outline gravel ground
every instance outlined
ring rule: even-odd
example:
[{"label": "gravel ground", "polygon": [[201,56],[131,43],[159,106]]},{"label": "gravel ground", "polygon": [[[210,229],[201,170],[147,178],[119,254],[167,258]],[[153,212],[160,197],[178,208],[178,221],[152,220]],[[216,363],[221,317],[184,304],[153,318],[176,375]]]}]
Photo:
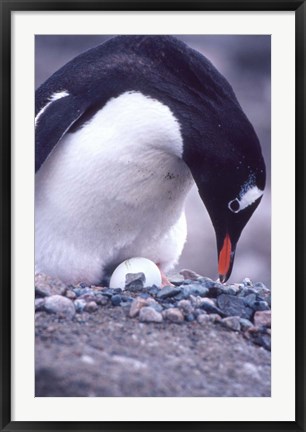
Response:
[{"label": "gravel ground", "polygon": [[61,282],[41,274],[36,276],[35,286],[36,332],[36,396],[127,396],[171,396],[186,397],[190,396],[227,397],[269,397],[271,393],[271,354],[271,293],[262,283],[252,283],[248,278],[239,284],[223,285],[186,270],[170,279],[176,286],[143,288],[141,273],[130,279],[129,285],[125,291],[81,284],[74,286],[67,286]]}]

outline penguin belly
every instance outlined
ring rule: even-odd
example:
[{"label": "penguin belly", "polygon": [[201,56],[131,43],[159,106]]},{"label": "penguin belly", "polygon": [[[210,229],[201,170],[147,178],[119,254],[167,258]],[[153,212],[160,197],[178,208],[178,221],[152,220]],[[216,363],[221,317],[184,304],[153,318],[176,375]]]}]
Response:
[{"label": "penguin belly", "polygon": [[73,133],[67,133],[58,143],[36,175],[35,190],[35,251],[36,271],[46,273],[70,283],[84,282],[99,283],[104,278],[106,269],[113,268],[122,261],[133,256],[147,257],[160,265],[161,270],[167,271],[176,263],[183,249],[187,233],[184,206],[185,198],[193,183],[191,172],[181,158],[183,146],[179,125],[169,108],[160,102],[136,92],[129,92],[111,100],[88,121]]}]

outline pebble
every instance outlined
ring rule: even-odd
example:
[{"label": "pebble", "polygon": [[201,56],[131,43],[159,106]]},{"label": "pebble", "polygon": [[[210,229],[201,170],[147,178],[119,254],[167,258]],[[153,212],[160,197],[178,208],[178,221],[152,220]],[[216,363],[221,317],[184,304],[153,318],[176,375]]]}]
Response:
[{"label": "pebble", "polygon": [[270,310],[269,304],[265,301],[256,301],[255,303],[254,301],[253,309],[256,311],[261,311]]},{"label": "pebble", "polygon": [[35,299],[35,311],[40,311],[44,310],[44,306],[45,302],[44,298],[39,298]]},{"label": "pebble", "polygon": [[236,295],[240,293],[242,289],[242,284],[233,284],[227,287],[228,291],[228,294],[231,294]]},{"label": "pebble", "polygon": [[240,321],[240,317],[234,316],[229,317],[223,318],[221,322],[223,326],[235,331],[240,331],[241,329]]},{"label": "pebble", "polygon": [[137,291],[143,289],[146,279],[145,275],[142,271],[138,273],[127,273],[125,277],[125,288],[131,291]]},{"label": "pebble", "polygon": [[77,297],[76,293],[73,291],[69,289],[68,289],[65,294],[67,298],[69,298],[71,300],[75,300]]},{"label": "pebble", "polygon": [[220,322],[222,321],[222,317],[218,314],[210,314],[208,315],[211,321],[215,323],[216,322]]},{"label": "pebble", "polygon": [[133,318],[136,317],[139,313],[141,308],[147,306],[147,301],[144,299],[140,297],[136,297],[131,304],[131,306],[129,312],[129,317]]},{"label": "pebble", "polygon": [[220,287],[219,285],[215,285],[209,288],[208,297],[212,298],[216,298],[224,292],[224,289],[222,285],[220,283]]},{"label": "pebble", "polygon": [[190,301],[183,299],[185,300],[180,300],[177,305],[183,312],[183,313],[187,315],[192,313],[194,309],[192,306]]},{"label": "pebble", "polygon": [[95,301],[91,301],[87,303],[86,304],[84,308],[84,311],[91,313],[95,312],[96,310],[97,312],[98,307],[97,303]]},{"label": "pebble", "polygon": [[207,312],[207,313],[212,314],[224,315],[221,309],[216,306],[212,300],[208,298],[203,298],[200,307]]},{"label": "pebble", "polygon": [[39,273],[35,275],[35,294],[40,297],[45,297],[55,295],[63,295],[65,292],[67,288],[66,284],[64,284],[61,280],[54,278],[51,277],[41,273]]},{"label": "pebble", "polygon": [[170,276],[169,275],[168,279],[172,284],[177,286],[181,285],[184,279],[182,275],[178,274],[174,274]]},{"label": "pebble", "polygon": [[163,318],[172,322],[176,323],[180,323],[184,321],[184,316],[181,311],[177,308],[172,308],[165,310],[162,314]]},{"label": "pebble", "polygon": [[191,270],[186,269],[182,269],[179,273],[183,276],[185,280],[192,280],[194,281],[199,279],[203,277],[202,276]]},{"label": "pebble", "polygon": [[252,322],[244,318],[240,318],[240,322],[241,330],[244,331],[248,330],[249,328],[253,327],[253,326]]},{"label": "pebble", "polygon": [[256,301],[256,294],[254,293],[250,293],[252,294],[249,294],[243,298],[244,304],[252,308],[253,309],[254,309],[254,305]]},{"label": "pebble", "polygon": [[242,282],[245,286],[251,286],[253,285],[252,281],[248,278],[244,278]]},{"label": "pebble", "polygon": [[260,327],[263,326],[271,328],[271,310],[267,310],[265,311],[259,311],[255,312],[254,317],[254,323],[256,327]]},{"label": "pebble", "polygon": [[83,299],[87,302],[86,303],[93,301],[96,301],[96,295],[88,293],[86,294],[81,295],[77,298],[79,299]]},{"label": "pebble", "polygon": [[158,293],[157,294],[157,298],[162,299],[173,297],[181,292],[180,288],[172,286],[165,286],[164,288],[160,289]]},{"label": "pebble", "polygon": [[156,310],[156,311],[161,312],[164,310],[163,306],[156,302],[151,302],[150,300],[152,299],[148,299],[147,301],[148,305],[149,306]]},{"label": "pebble", "polygon": [[202,286],[203,286],[209,289],[212,288],[217,284],[219,284],[215,282],[211,279],[207,277],[202,277],[198,279]]},{"label": "pebble", "polygon": [[83,296],[87,294],[94,295],[94,291],[88,287],[83,288],[81,287],[77,287],[73,289],[73,291],[76,295],[78,297]]},{"label": "pebble", "polygon": [[244,318],[249,319],[253,316],[253,311],[250,307],[246,306],[243,299],[239,297],[225,294],[221,294],[217,299],[217,304],[220,309],[224,315],[229,316],[238,316]]},{"label": "pebble", "polygon": [[163,317],[161,313],[155,310],[154,308],[148,306],[141,308],[141,309],[139,313],[139,318],[140,322],[152,322],[159,323],[163,321]]},{"label": "pebble", "polygon": [[111,302],[113,306],[119,306],[122,300],[121,296],[118,294],[116,294],[111,297]]},{"label": "pebble", "polygon": [[103,306],[107,304],[108,302],[108,298],[104,296],[101,294],[95,296],[95,300],[98,305],[102,305]]},{"label": "pebble", "polygon": [[204,323],[204,325],[208,323],[209,322],[211,322],[211,319],[209,315],[205,314],[200,314],[199,316],[198,314],[197,321],[198,323],[203,325]]},{"label": "pebble", "polygon": [[63,296],[59,295],[53,295],[46,298],[44,307],[47,312],[57,314],[63,317],[72,319],[74,316],[76,311],[75,308],[74,303],[69,299]]},{"label": "pebble", "polygon": [[[203,286],[199,285],[196,285],[194,284],[189,286],[191,294],[197,296],[204,297],[208,294],[209,290],[209,289]],[[185,286],[184,288],[186,288]]]},{"label": "pebble", "polygon": [[154,285],[153,286],[148,288],[147,291],[150,295],[154,295],[155,296],[160,290],[160,288],[159,288]]},{"label": "pebble", "polygon": [[74,301],[74,305],[77,313],[79,313],[83,312],[84,309],[86,305],[86,301],[83,299],[77,299]]}]

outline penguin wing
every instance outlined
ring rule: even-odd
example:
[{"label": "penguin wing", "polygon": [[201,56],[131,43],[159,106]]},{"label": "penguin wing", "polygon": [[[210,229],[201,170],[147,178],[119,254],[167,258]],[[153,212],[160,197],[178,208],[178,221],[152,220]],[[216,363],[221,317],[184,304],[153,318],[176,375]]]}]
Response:
[{"label": "penguin wing", "polygon": [[53,95],[45,106],[40,110],[35,119],[35,172],[37,172],[58,142],[87,109],[89,105],[83,99],[69,94],[65,92],[59,93],[58,93],[59,96]]}]

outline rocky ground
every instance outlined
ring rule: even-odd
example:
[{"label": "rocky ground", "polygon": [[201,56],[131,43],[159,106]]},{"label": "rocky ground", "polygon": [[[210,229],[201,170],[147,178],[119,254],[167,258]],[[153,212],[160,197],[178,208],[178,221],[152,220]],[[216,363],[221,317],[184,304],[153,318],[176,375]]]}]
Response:
[{"label": "rocky ground", "polygon": [[212,397],[247,396],[270,396],[271,388],[270,350],[271,344],[271,292],[261,283],[253,283],[248,279],[236,284],[223,285],[186,270],[170,279],[175,286],[144,288],[139,277],[131,278],[126,290],[86,285],[68,286],[45,275],[37,275],[35,283],[36,337],[36,396],[208,396]]}]

